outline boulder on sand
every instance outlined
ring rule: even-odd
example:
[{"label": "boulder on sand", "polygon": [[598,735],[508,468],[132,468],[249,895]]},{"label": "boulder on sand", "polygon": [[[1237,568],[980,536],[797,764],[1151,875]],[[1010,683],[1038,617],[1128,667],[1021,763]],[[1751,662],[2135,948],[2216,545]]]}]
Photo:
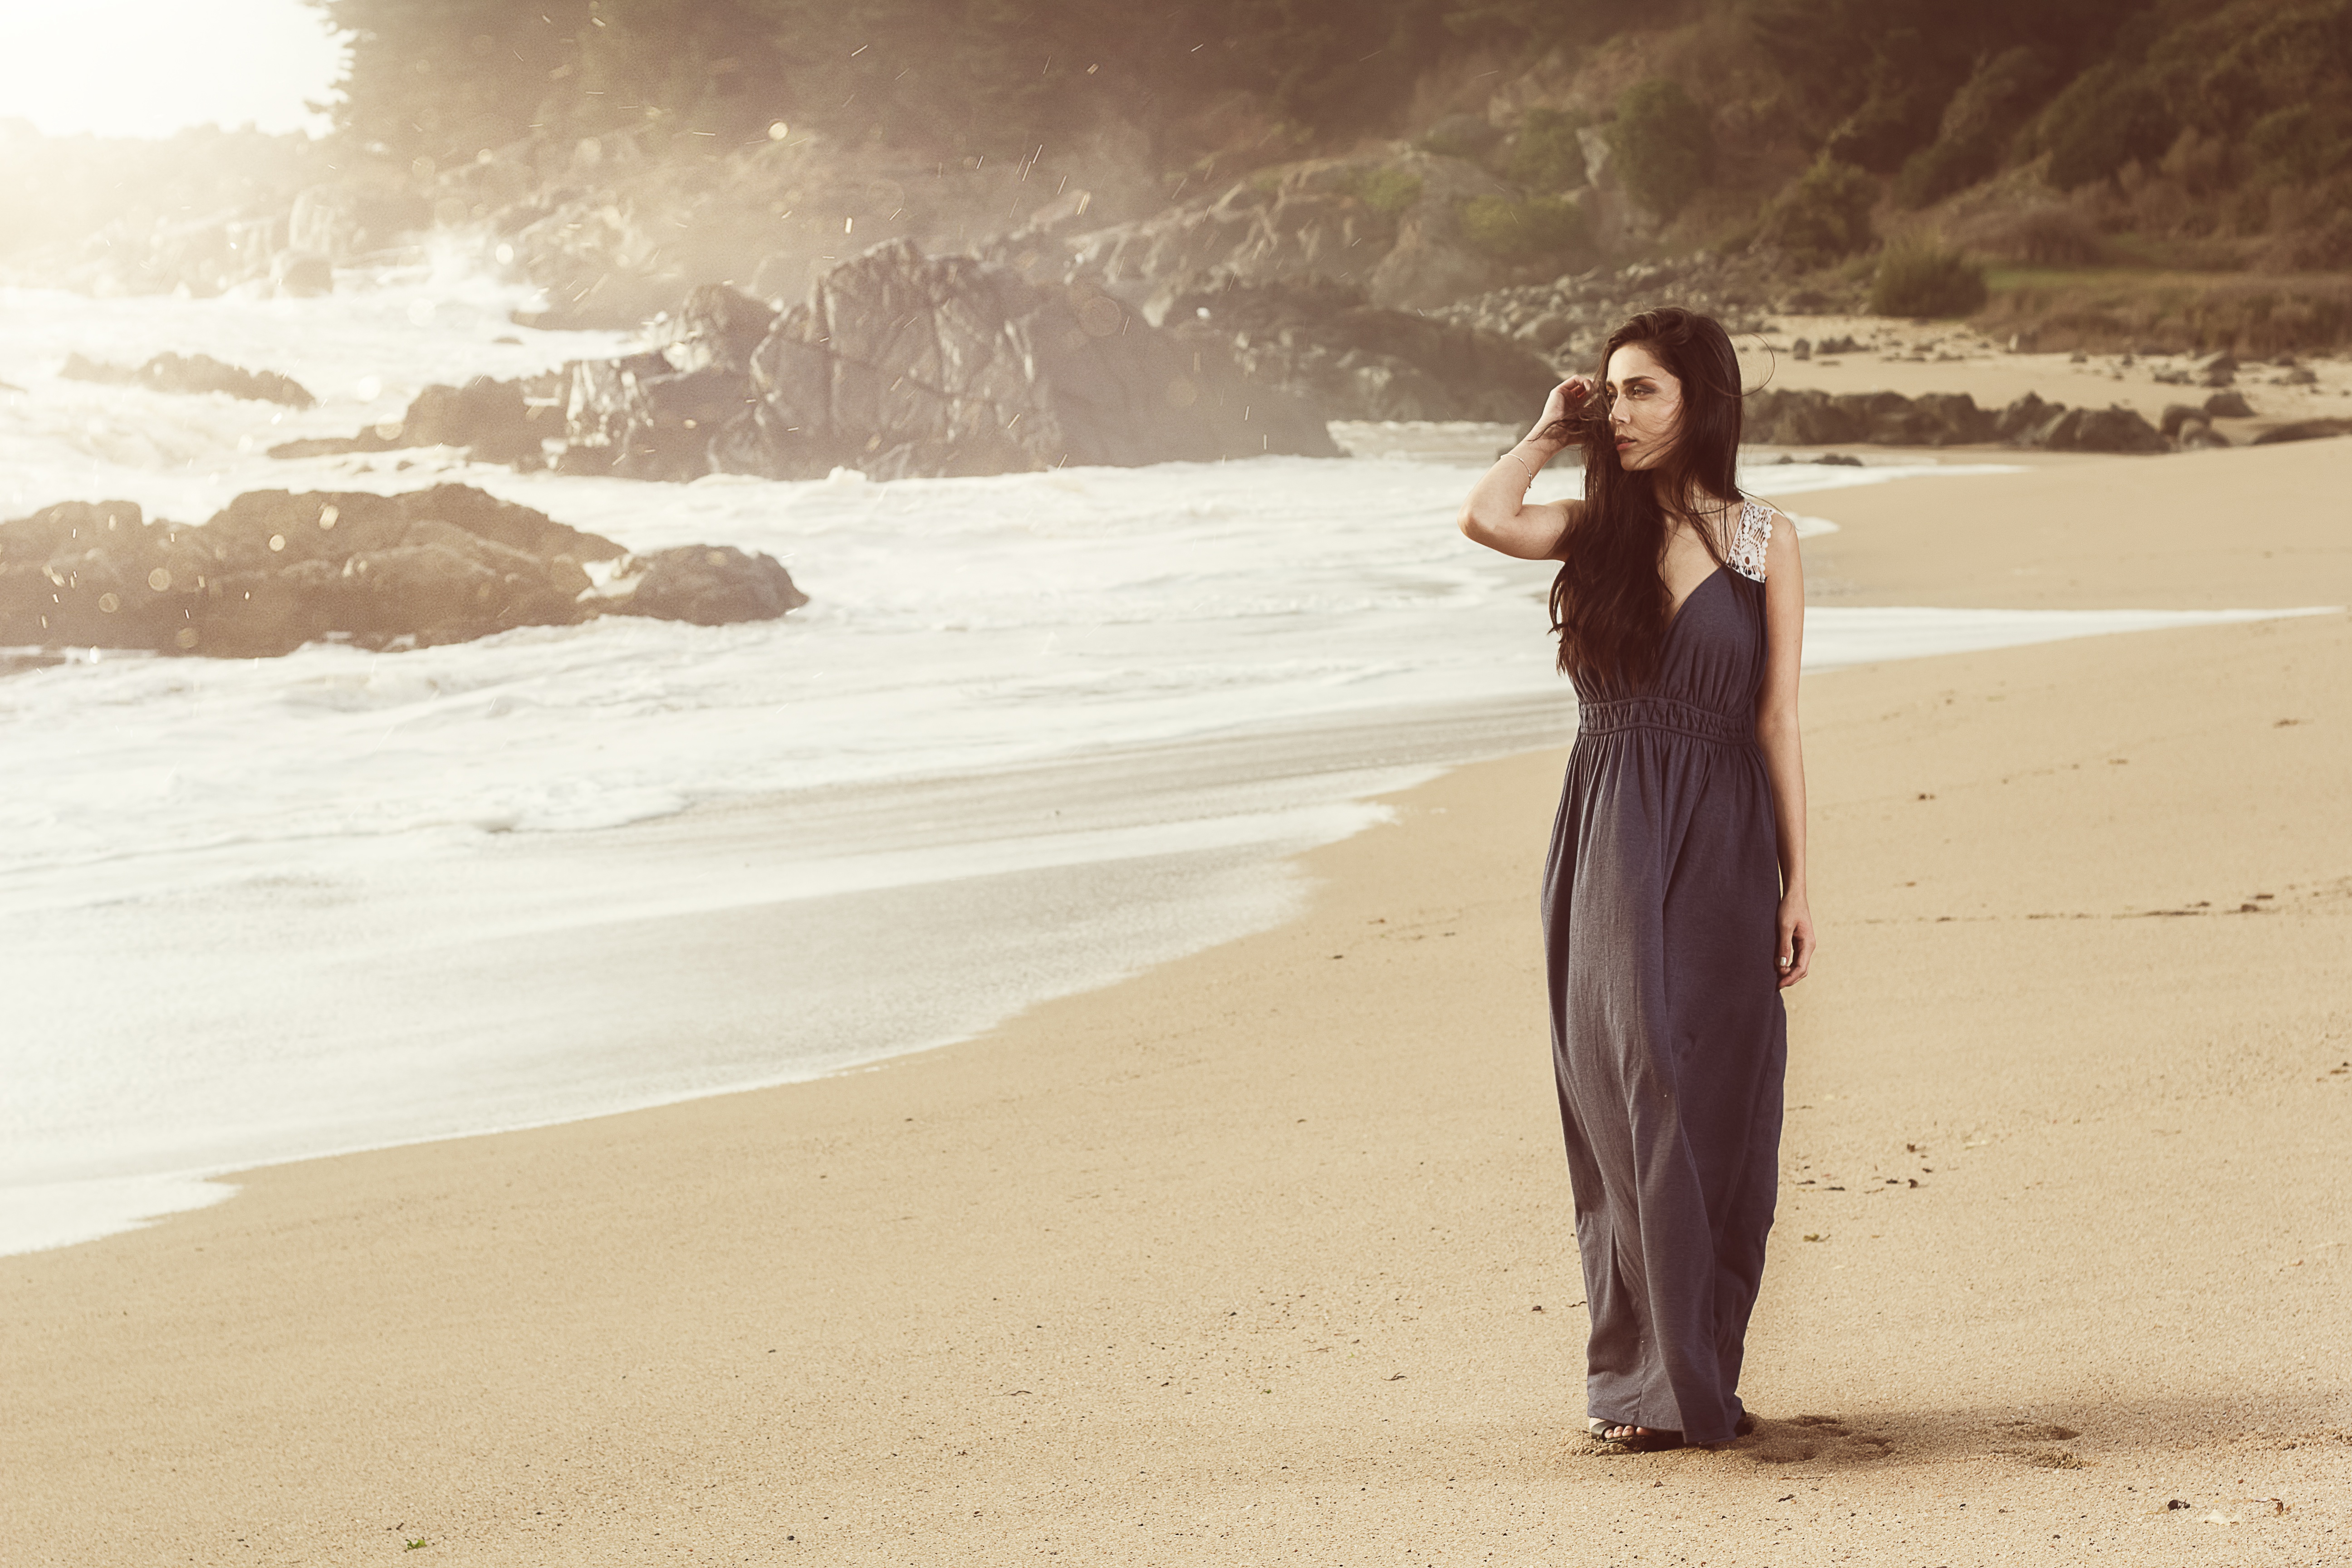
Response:
[{"label": "boulder on sand", "polygon": [[661,552],[633,570],[625,563],[601,590],[592,585],[587,563],[621,561],[621,545],[467,486],[446,485],[408,494],[247,492],[201,526],[147,521],[134,503],[68,501],[0,526],[0,644],[91,646],[234,657],[274,656],[324,638],[372,647],[457,642],[527,625],[564,625],[613,612],[700,621],[774,617],[806,602],[773,558],[705,546]]},{"label": "boulder on sand", "polygon": [[1990,442],[1997,437],[2000,416],[1979,406],[1968,394],[1930,394],[1914,400],[1891,392],[1833,395],[1818,389],[1767,388],[1748,395],[1743,416],[1743,438],[1756,444],[1808,447],[1866,443],[1921,447],[1940,447]]},{"label": "boulder on sand", "polygon": [[2104,409],[2068,409],[2033,433],[2027,444],[2053,451],[2153,455],[2171,449],[2161,432],[2134,410],[2118,405]]},{"label": "boulder on sand", "polygon": [[2335,417],[2322,417],[2280,425],[2263,431],[2253,438],[2252,445],[2264,445],[2328,438],[2352,434],[2352,419]]}]

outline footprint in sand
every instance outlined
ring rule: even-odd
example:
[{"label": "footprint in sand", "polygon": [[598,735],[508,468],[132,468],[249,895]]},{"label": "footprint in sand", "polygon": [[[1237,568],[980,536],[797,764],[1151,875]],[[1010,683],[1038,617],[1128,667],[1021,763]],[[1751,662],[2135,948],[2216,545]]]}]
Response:
[{"label": "footprint in sand", "polygon": [[1853,1431],[1839,1417],[1807,1414],[1780,1421],[1759,1417],[1754,1433],[1735,1442],[1732,1449],[1758,1464],[1779,1465],[1817,1461],[1834,1463],[1861,1463],[1883,1458],[1895,1447],[1889,1439]]},{"label": "footprint in sand", "polygon": [[2057,1424],[2022,1420],[2000,1422],[1998,1451],[2021,1458],[2033,1467],[2049,1469],[2076,1469],[2088,1468],[2091,1463],[2069,1449],[2056,1446],[2079,1436],[2079,1430]]}]

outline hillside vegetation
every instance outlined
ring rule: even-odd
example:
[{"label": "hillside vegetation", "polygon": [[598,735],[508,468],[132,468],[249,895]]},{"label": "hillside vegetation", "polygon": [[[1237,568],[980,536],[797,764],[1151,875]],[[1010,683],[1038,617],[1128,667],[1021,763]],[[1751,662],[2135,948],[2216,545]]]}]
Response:
[{"label": "hillside vegetation", "polygon": [[[617,321],[698,280],[778,279],[773,295],[880,237],[959,249],[1008,236],[1015,257],[1091,225],[1146,223],[1164,209],[1265,199],[1259,248],[1316,258],[1326,240],[1280,227],[1295,208],[1363,258],[1370,244],[1419,270],[1411,309],[1455,284],[1461,296],[1701,253],[1723,259],[1783,308],[1965,313],[2048,347],[2163,339],[2224,346],[2247,334],[2319,346],[2352,336],[2352,0],[1664,0],[1640,8],[1600,0],[1182,0],[1140,7],[1077,0],[310,0],[352,43],[320,155],[256,147],[243,210],[227,184],[177,220],[282,218],[293,185],[324,180],[367,192],[310,201],[282,243],[375,244],[402,217],[490,230],[561,305]],[[89,190],[115,153],[14,145],[0,163],[21,196]],[[169,256],[123,263],[142,244],[118,221],[100,247],[124,288],[189,277]],[[35,199],[45,217],[0,248],[63,255],[77,205]],[[226,280],[243,240],[217,245]],[[1042,216],[1066,186],[1075,207]]]}]

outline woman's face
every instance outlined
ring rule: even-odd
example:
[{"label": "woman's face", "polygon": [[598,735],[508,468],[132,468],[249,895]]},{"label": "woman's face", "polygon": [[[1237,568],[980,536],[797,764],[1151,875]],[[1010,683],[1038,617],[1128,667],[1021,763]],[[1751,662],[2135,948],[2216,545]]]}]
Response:
[{"label": "woman's face", "polygon": [[1614,351],[1606,367],[1605,393],[1609,400],[1609,419],[1622,468],[1632,471],[1656,468],[1672,446],[1681,410],[1681,383],[1642,345],[1630,343]]}]

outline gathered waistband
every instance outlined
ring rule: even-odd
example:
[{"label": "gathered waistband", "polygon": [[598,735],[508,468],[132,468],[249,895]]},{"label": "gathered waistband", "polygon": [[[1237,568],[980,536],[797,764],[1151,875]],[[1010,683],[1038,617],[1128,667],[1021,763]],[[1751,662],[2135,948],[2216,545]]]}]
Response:
[{"label": "gathered waistband", "polygon": [[1579,737],[1646,729],[1671,731],[1714,742],[1731,744],[1754,742],[1754,720],[1749,714],[1727,715],[1696,705],[1665,698],[1632,698],[1581,702],[1579,711]]}]

